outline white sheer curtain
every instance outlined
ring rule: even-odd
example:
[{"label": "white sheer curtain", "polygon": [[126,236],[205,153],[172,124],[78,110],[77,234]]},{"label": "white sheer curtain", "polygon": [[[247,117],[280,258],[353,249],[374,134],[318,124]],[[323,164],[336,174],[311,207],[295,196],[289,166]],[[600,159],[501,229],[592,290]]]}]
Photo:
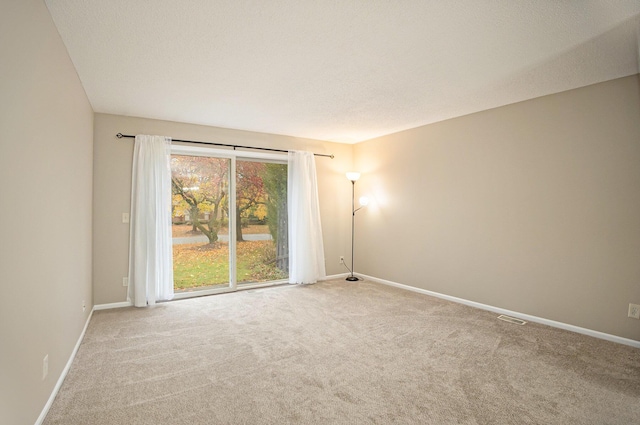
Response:
[{"label": "white sheer curtain", "polygon": [[137,307],[155,304],[156,300],[168,300],[173,298],[173,277],[171,223],[171,171],[170,166],[171,138],[159,136],[137,135],[135,141],[133,164],[130,224],[129,279],[129,289],[128,298]]},{"label": "white sheer curtain", "polygon": [[326,275],[322,234],[318,196],[316,171],[314,155],[310,152],[290,151],[288,157],[288,213],[289,247],[289,283],[314,283]]}]

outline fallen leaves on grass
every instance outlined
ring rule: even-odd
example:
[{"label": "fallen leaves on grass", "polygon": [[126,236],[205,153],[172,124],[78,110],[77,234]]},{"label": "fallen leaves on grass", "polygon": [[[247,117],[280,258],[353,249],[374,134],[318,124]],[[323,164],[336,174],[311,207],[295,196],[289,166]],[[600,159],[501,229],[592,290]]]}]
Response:
[{"label": "fallen leaves on grass", "polygon": [[[174,288],[183,289],[226,284],[229,280],[229,247],[227,243],[218,242],[214,244],[185,244],[173,246],[174,276]],[[287,274],[275,266],[275,244],[271,241],[246,241],[237,243],[237,274],[239,282],[260,282],[286,278]]]}]

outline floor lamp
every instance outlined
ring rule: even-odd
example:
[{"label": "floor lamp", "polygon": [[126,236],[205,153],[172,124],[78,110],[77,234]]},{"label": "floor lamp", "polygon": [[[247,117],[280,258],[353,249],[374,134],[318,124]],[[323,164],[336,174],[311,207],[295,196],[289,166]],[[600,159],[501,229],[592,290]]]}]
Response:
[{"label": "floor lamp", "polygon": [[348,281],[356,281],[360,280],[359,278],[354,276],[354,253],[355,215],[356,212],[368,204],[368,199],[365,197],[361,197],[359,201],[361,206],[356,209],[355,206],[355,182],[360,178],[360,173],[356,172],[347,172],[346,175],[348,179],[352,182],[352,221],[351,228],[352,232],[351,239],[351,264],[350,275],[345,279]]}]

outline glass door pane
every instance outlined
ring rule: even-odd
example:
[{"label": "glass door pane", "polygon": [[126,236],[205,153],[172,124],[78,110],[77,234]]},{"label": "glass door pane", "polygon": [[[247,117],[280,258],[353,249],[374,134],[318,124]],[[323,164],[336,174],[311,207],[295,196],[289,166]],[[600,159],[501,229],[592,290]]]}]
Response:
[{"label": "glass door pane", "polygon": [[172,217],[174,288],[176,292],[196,291],[209,289],[228,288],[230,284],[229,225],[229,213],[230,159],[213,157],[182,155],[171,155],[172,181]]},{"label": "glass door pane", "polygon": [[258,160],[237,159],[236,164],[236,198],[235,219],[237,284],[246,284],[279,280],[288,278],[288,240],[287,217],[287,164],[262,162]]}]

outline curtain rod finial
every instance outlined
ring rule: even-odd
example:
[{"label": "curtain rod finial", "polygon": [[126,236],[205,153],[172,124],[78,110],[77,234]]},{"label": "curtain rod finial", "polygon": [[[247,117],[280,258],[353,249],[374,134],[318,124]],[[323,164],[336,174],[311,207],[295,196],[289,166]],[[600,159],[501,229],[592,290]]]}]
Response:
[{"label": "curtain rod finial", "polygon": [[123,134],[122,133],[118,133],[117,132],[116,137],[120,139],[123,138]]}]

